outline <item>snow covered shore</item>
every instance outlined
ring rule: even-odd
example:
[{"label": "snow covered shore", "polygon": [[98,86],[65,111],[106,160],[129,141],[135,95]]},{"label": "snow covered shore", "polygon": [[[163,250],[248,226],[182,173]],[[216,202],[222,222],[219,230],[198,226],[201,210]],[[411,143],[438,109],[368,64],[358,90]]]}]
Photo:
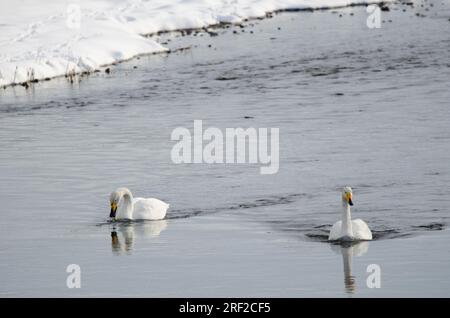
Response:
[{"label": "snow covered shore", "polygon": [[68,1],[52,0],[18,0],[13,2],[7,1],[0,1],[0,87],[70,74],[94,71],[103,66],[129,59],[137,55],[163,52],[168,50],[151,38],[141,35],[182,29],[201,28],[220,23],[238,23],[247,18],[263,17],[269,12],[293,9],[317,9],[380,2],[376,0],[192,0],[129,0],[125,1],[115,0],[72,0]]}]

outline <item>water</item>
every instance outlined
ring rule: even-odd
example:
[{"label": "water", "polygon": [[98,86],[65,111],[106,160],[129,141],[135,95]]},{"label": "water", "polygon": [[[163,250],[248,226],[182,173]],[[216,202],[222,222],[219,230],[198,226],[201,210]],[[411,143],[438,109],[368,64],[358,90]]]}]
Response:
[{"label": "water", "polygon": [[[382,29],[367,29],[365,8],[358,7],[329,11],[282,13],[271,19],[248,21],[245,28],[217,29],[219,36],[170,34],[160,37],[171,49],[187,48],[168,55],[145,56],[112,67],[111,74],[99,73],[69,83],[64,79],[40,83],[27,90],[21,87],[9,88],[0,92],[0,197],[1,207],[0,256],[0,296],[289,296],[449,296],[449,216],[450,148],[449,106],[450,42],[447,32],[450,14],[448,2],[433,1],[434,7],[397,6],[383,13]],[[192,164],[174,165],[170,158],[172,130],[181,126],[192,130],[194,120],[201,119],[204,127],[276,127],[280,129],[280,171],[274,175],[260,175],[258,165]],[[171,203],[167,221],[108,224],[110,191],[125,185],[137,196],[152,196]],[[340,217],[340,188],[351,184],[354,194],[353,217],[365,220],[373,230],[375,241],[351,247],[333,246],[325,242],[329,228]],[[66,266],[73,263],[81,265],[82,289],[66,288]],[[367,265],[378,264],[383,272],[381,289],[366,287]],[[425,13],[426,17],[416,17],[415,12]]]}]

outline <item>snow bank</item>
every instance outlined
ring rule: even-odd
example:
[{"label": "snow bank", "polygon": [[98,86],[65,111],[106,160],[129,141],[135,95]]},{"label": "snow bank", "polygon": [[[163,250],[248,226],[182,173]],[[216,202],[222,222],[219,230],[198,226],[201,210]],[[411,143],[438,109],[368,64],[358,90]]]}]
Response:
[{"label": "snow bank", "polygon": [[82,72],[89,72],[106,65],[132,58],[137,55],[168,51],[152,39],[140,35],[181,29],[200,28],[219,23],[237,23],[246,18],[264,17],[267,12],[290,9],[311,9],[339,7],[357,4],[380,2],[367,0],[146,0],[73,0],[69,1],[53,0],[17,0],[0,2],[0,87],[12,84]]}]

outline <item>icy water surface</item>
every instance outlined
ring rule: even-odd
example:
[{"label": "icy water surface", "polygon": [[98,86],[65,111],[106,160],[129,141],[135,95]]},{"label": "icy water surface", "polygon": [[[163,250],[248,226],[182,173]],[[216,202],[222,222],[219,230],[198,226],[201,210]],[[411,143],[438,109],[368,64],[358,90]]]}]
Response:
[{"label": "icy water surface", "polygon": [[[0,91],[0,213],[0,296],[7,296],[338,296],[450,296],[449,206],[450,162],[450,72],[449,3],[432,0],[433,6],[391,6],[390,12],[382,12],[382,29],[368,29],[364,6],[330,11],[282,13],[270,19],[246,22],[243,28],[238,26],[182,36],[176,32],[159,38],[176,52],[167,55],[147,56],[111,67],[111,74],[101,73],[79,79],[72,84],[63,79],[38,84],[25,91],[21,86]],[[259,165],[199,164],[174,165],[170,158],[172,130],[180,126],[193,130],[193,120],[202,119],[204,127],[271,127],[280,128],[280,169],[276,175],[260,175]],[[157,197],[172,204],[166,221],[108,224],[110,191],[126,185],[135,195]],[[329,228],[340,216],[340,188],[351,184],[354,194],[353,216],[365,220],[373,230],[375,241],[343,248],[325,243]],[[80,264],[82,275],[82,289],[66,288],[66,265]],[[366,285],[367,265],[379,264],[382,274],[381,289],[369,289]]]}]

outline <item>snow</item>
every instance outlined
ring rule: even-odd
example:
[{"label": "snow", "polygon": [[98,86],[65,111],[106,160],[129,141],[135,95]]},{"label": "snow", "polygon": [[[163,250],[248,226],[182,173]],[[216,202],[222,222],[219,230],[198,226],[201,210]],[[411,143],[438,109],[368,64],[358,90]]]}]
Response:
[{"label": "snow", "polygon": [[129,59],[139,55],[168,51],[153,38],[141,36],[158,32],[183,29],[200,28],[220,23],[238,23],[247,18],[263,17],[268,12],[289,9],[311,9],[339,7],[357,4],[380,2],[367,0],[192,0],[73,0],[69,1],[53,0],[22,0],[8,1],[0,0],[0,87],[32,80],[48,78],[74,73],[90,72],[103,66]]}]

